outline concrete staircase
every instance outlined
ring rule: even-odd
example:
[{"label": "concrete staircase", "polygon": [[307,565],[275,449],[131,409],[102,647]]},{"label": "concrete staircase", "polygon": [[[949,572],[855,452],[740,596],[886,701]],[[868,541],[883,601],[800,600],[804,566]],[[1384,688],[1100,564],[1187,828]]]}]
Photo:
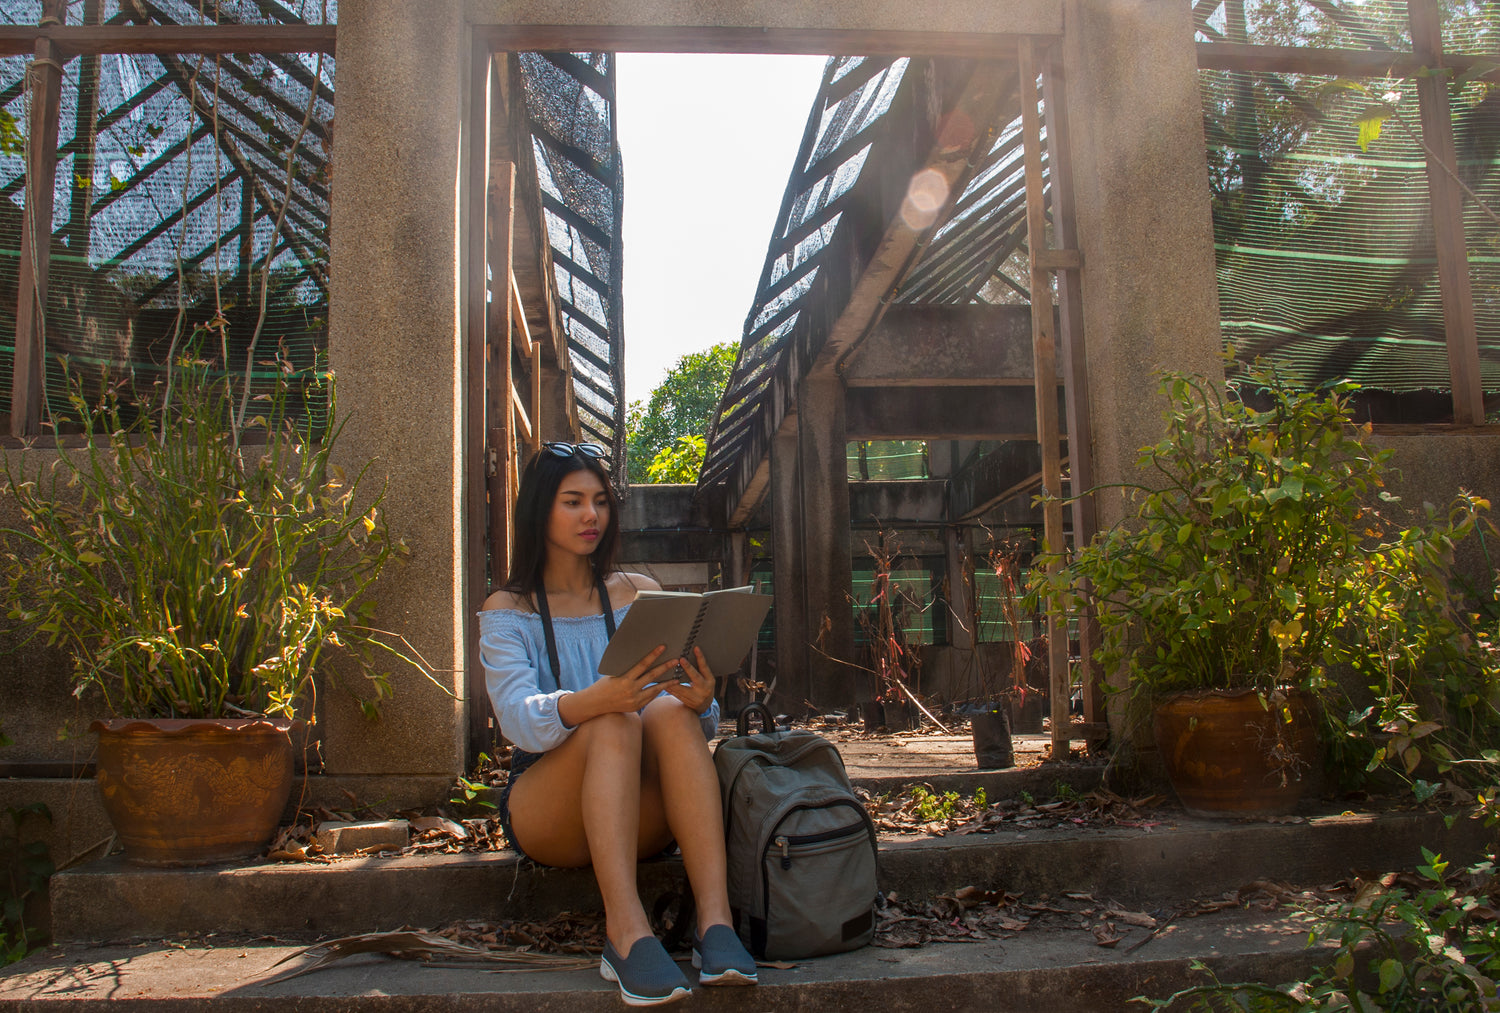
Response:
[{"label": "concrete staircase", "polygon": [[[1305,886],[1414,866],[1424,845],[1460,863],[1480,856],[1488,835],[1478,821],[1413,811],[1348,811],[1338,802],[1308,807],[1297,822],[1205,821],[1172,812],[1142,826],[1062,825],[1043,829],[1002,826],[993,834],[881,840],[881,887],[906,899],[934,897],[968,885],[1020,895],[1027,902],[1087,893],[1098,905],[1151,913],[1166,926],[1155,931],[1119,924],[1126,937],[1110,949],[1098,945],[1084,917],[1050,919],[996,941],[899,949],[877,947],[764,971],[753,995],[737,989],[698,990],[686,1003],[698,1009],[904,1009],[1125,1010],[1135,994],[1164,995],[1203,978],[1187,966],[1198,958],[1226,980],[1282,981],[1301,975],[1318,957],[1305,948],[1307,921],[1291,912],[1238,909],[1168,920],[1188,903],[1268,880]],[[505,853],[347,859],[327,865],[260,864],[187,870],[141,870],[113,857],[60,873],[51,886],[55,945],[10,968],[0,983],[0,1010],[107,1009],[291,1011],[618,1010],[617,994],[593,969],[499,974],[477,966],[434,967],[372,955],[352,958],[305,976],[267,985],[275,963],[315,939],[413,926],[432,928],[457,920],[531,920],[600,909],[589,872],[526,868]],[[1097,767],[1066,767],[929,778],[937,789],[971,792],[982,783],[991,799],[1063,780],[1086,791],[1098,777]],[[644,862],[640,870],[641,893],[648,899],[683,886],[679,861]]]}]

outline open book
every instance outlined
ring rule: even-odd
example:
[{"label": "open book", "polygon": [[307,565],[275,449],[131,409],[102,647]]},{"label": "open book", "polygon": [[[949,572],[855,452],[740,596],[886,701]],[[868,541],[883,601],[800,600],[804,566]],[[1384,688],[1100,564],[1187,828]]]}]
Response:
[{"label": "open book", "polygon": [[753,587],[747,586],[703,593],[654,591],[641,591],[608,644],[599,664],[599,673],[611,676],[623,675],[654,647],[665,643],[667,650],[661,660],[691,656],[693,646],[701,648],[711,672],[718,678],[734,672],[750,650],[772,602],[772,596],[755,593]]}]

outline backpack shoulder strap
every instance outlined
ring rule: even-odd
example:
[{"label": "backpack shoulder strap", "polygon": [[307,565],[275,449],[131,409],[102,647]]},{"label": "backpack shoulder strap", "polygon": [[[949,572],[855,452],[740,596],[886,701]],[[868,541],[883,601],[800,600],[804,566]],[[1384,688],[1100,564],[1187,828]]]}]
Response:
[{"label": "backpack shoulder strap", "polygon": [[[561,688],[561,675],[559,654],[552,622],[545,587],[539,579],[537,595],[537,607],[542,621],[549,661],[557,686]],[[603,616],[608,637],[613,637],[616,627],[610,600],[604,580],[600,577],[596,582],[596,587],[603,612]]]},{"label": "backpack shoulder strap", "polygon": [[536,604],[543,625],[546,647],[550,664],[556,685],[560,690],[561,686],[561,675],[559,655],[547,598],[547,593],[544,585],[539,579],[536,595]]}]

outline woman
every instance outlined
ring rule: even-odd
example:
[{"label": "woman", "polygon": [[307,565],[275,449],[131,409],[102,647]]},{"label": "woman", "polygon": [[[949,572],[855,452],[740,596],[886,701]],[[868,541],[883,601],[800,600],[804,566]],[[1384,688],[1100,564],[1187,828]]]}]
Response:
[{"label": "woman", "polygon": [[718,728],[714,678],[697,649],[692,658],[666,658],[660,645],[619,678],[600,676],[597,666],[609,637],[640,589],[660,589],[654,580],[615,569],[618,505],[601,460],[605,451],[594,444],[548,443],[525,467],[518,494],[512,566],[505,588],[490,596],[480,614],[481,650],[490,698],[504,734],[514,743],[510,780],[500,802],[501,822],[514,848],[538,863],[569,868],[592,864],[605,906],[607,939],[600,971],[630,1005],[653,1005],[689,994],[687,981],[650,929],[636,886],[636,862],[677,842],[697,905],[693,958],[702,985],[756,983],[756,966],[731,927],[718,781],[706,742]]}]

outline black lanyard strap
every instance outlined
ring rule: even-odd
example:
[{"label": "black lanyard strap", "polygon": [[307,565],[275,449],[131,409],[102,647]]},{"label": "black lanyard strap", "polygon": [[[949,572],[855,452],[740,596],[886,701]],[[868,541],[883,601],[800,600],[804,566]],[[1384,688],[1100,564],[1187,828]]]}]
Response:
[{"label": "black lanyard strap", "polygon": [[[545,585],[539,580],[536,601],[538,611],[542,621],[548,657],[557,687],[561,689],[561,668]],[[613,636],[616,628],[609,596],[603,579],[599,578],[596,583],[596,589],[601,605],[608,638]]]}]

